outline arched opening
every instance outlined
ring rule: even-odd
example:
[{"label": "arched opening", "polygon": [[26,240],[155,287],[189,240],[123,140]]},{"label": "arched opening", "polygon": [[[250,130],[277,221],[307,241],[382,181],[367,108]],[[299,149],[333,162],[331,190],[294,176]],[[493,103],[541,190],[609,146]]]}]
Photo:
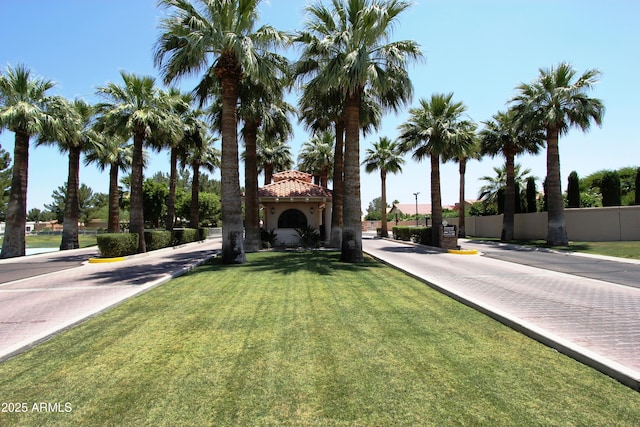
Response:
[{"label": "arched opening", "polygon": [[303,228],[307,226],[307,219],[304,213],[297,209],[288,209],[281,214],[278,219],[278,228]]}]

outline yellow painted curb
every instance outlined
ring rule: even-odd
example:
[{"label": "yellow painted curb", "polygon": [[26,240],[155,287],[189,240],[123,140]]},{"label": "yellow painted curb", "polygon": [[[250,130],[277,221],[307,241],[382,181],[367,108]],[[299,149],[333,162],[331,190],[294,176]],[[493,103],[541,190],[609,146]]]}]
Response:
[{"label": "yellow painted curb", "polygon": [[449,253],[453,254],[470,255],[478,254],[478,250],[473,249],[465,250],[459,250],[449,249],[448,252]]},{"label": "yellow painted curb", "polygon": [[117,262],[124,261],[126,257],[116,257],[112,258],[91,258],[87,261],[90,263],[104,263]]}]

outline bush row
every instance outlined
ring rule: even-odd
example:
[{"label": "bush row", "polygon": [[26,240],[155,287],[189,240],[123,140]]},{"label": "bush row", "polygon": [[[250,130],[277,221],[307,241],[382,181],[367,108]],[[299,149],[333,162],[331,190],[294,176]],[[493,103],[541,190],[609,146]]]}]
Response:
[{"label": "bush row", "polygon": [[392,227],[393,238],[397,240],[410,241],[427,245],[431,245],[432,241],[431,234],[432,227],[419,227],[397,226]]},{"label": "bush row", "polygon": [[[172,231],[145,231],[144,235],[146,250],[150,251],[197,241],[202,241],[206,239],[208,232],[206,228],[197,229],[185,228]],[[138,246],[138,234],[132,233],[105,233],[97,235],[97,242],[100,253],[102,257],[119,257],[136,254]]]}]

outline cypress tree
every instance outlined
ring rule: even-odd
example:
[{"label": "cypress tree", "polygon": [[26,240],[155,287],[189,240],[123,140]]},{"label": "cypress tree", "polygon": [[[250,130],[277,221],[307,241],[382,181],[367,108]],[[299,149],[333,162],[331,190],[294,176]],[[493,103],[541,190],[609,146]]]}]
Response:
[{"label": "cypress tree", "polygon": [[607,171],[603,174],[601,183],[602,203],[603,207],[608,206],[621,206],[621,187],[619,174],[615,171]]},{"label": "cypress tree", "polygon": [[635,197],[634,204],[636,205],[640,205],[640,166],[636,171],[635,183],[635,187],[634,189],[635,193]]},{"label": "cypress tree", "polygon": [[572,171],[568,178],[567,196],[568,202],[568,208],[580,208],[580,200],[579,179],[578,175],[576,171]]},{"label": "cypress tree", "polygon": [[537,211],[537,191],[535,178],[531,176],[527,178],[526,193],[527,212],[531,213]]}]

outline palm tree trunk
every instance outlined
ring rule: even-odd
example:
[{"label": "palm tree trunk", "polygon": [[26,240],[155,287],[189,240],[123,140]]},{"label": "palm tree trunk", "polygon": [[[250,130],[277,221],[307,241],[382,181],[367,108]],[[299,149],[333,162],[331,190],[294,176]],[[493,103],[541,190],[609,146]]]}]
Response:
[{"label": "palm tree trunk", "polygon": [[130,232],[138,234],[139,238],[138,245],[138,253],[142,253],[146,252],[144,236],[143,192],[143,132],[135,132],[133,140],[134,140],[133,149],[131,175],[131,193],[130,216]]},{"label": "palm tree trunk", "polygon": [[273,164],[265,164],[264,167],[264,185],[272,184],[271,183],[273,175]]},{"label": "palm tree trunk", "polygon": [[341,248],[343,217],[343,206],[344,184],[344,157],[343,153],[344,143],[344,120],[340,119],[335,122],[335,137],[336,141],[334,151],[334,166],[333,181],[332,204],[331,234],[330,247]]},{"label": "palm tree trunk", "polygon": [[343,225],[341,252],[341,261],[355,263],[363,261],[362,243],[360,177],[359,142],[360,123],[359,115],[361,91],[346,96],[345,114],[346,118],[345,129],[344,176]]},{"label": "palm tree trunk", "polygon": [[466,237],[465,220],[465,182],[466,166],[467,160],[463,158],[459,160],[459,193],[458,226],[458,236],[462,238]]},{"label": "palm tree trunk", "polygon": [[244,243],[246,252],[254,252],[259,250],[261,245],[261,239],[259,221],[258,184],[257,163],[257,137],[258,123],[250,120],[245,123],[242,131],[245,144],[245,238]]},{"label": "palm tree trunk", "polygon": [[386,171],[383,169],[380,170],[381,182],[381,237],[388,237],[387,216],[386,207],[387,209],[386,194]]},{"label": "palm tree trunk", "polygon": [[111,164],[109,174],[109,202],[108,225],[108,232],[112,233],[116,233],[120,231],[119,216],[120,212],[119,201],[119,195],[118,180],[119,166],[116,164]]},{"label": "palm tree trunk", "polygon": [[568,244],[568,239],[566,231],[564,213],[564,205],[561,188],[560,165],[558,136],[558,130],[551,128],[547,130],[547,191],[548,221],[547,244],[553,246],[564,246]]},{"label": "palm tree trunk", "polygon": [[514,154],[507,151],[505,153],[506,163],[505,167],[506,177],[506,183],[504,195],[504,210],[501,237],[501,241],[507,242],[514,239],[514,226],[515,204],[515,175]]},{"label": "palm tree trunk", "polygon": [[433,246],[440,247],[440,238],[442,223],[442,210],[440,181],[439,164],[440,155],[436,154],[430,154],[431,170],[431,188],[432,218],[432,242]]},{"label": "palm tree trunk", "polygon": [[10,194],[6,217],[6,224],[4,238],[0,258],[7,258],[24,256],[26,246],[25,239],[27,183],[28,181],[29,134],[17,131],[15,133],[14,156],[14,163],[12,171],[12,178]]},{"label": "palm tree trunk", "polygon": [[189,224],[190,228],[199,229],[199,167],[200,167],[198,163],[192,164],[193,174],[191,192],[190,215],[190,220]]},{"label": "palm tree trunk", "polygon": [[178,152],[177,147],[171,147],[170,158],[169,192],[167,200],[167,210],[165,222],[165,229],[169,231],[173,230],[175,222],[175,203],[176,197],[177,175]]},{"label": "palm tree trunk", "polygon": [[79,165],[80,161],[81,147],[71,147],[69,150],[69,158],[67,188],[65,202],[65,210],[63,224],[63,232],[60,250],[76,249],[79,248],[78,233],[79,209],[79,201],[78,197],[79,185]]},{"label": "palm tree trunk", "polygon": [[217,67],[220,71],[216,70],[221,80],[222,90],[222,99],[221,130],[222,136],[221,173],[221,197],[223,230],[222,255],[222,261],[226,264],[242,264],[246,262],[246,258],[244,249],[241,198],[239,182],[238,143],[237,132],[237,115],[236,106],[238,98],[238,87],[241,71],[235,59],[221,56]]}]

